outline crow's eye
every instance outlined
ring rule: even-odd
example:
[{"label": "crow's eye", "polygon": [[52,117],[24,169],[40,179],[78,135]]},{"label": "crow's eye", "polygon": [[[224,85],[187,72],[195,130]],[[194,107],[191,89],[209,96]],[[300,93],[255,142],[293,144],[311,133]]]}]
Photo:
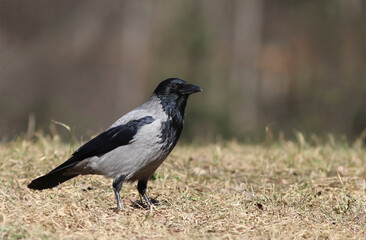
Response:
[{"label": "crow's eye", "polygon": [[173,83],[171,87],[173,89],[177,89],[178,88],[178,84],[174,83]]}]

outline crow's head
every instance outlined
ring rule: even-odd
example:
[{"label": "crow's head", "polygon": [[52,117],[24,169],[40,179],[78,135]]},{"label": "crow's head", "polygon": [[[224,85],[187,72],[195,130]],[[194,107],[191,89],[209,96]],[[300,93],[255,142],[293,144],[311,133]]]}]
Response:
[{"label": "crow's head", "polygon": [[153,95],[157,96],[160,100],[162,104],[165,111],[170,115],[174,115],[174,110],[178,110],[182,118],[184,118],[184,112],[187,100],[189,95],[195,93],[202,91],[202,89],[196,85],[190,84],[183,80],[176,78],[170,78],[163,81],[159,84],[155,90]]},{"label": "crow's head", "polygon": [[175,78],[170,78],[161,82],[155,90],[154,92],[158,97],[171,98],[171,100],[177,99],[182,97],[186,98],[191,94],[202,91],[202,89],[196,85],[190,84],[185,81],[181,79]]}]

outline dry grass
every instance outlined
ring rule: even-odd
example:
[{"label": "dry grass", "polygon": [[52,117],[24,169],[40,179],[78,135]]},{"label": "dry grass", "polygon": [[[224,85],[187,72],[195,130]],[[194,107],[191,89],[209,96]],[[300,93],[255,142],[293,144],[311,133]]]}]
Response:
[{"label": "dry grass", "polygon": [[45,173],[66,159],[70,152],[69,146],[48,137],[38,136],[36,141],[28,141],[23,139],[0,145],[0,239],[151,239],[175,238],[180,239],[194,238],[247,239],[357,239],[366,238],[366,150],[360,146],[351,146],[341,143],[329,143],[317,146],[310,146],[303,140],[298,143],[288,142],[271,146],[257,145],[248,145],[231,142],[217,145],[195,146],[178,146],[164,164],[158,169],[155,180],[148,183],[148,195],[158,200],[160,204],[151,211],[135,207],[132,203],[139,199],[135,186],[126,184],[123,189],[123,211],[115,212],[115,201],[110,180],[99,176],[82,176],[63,184],[58,188],[39,192],[30,190],[26,186],[31,179]]}]

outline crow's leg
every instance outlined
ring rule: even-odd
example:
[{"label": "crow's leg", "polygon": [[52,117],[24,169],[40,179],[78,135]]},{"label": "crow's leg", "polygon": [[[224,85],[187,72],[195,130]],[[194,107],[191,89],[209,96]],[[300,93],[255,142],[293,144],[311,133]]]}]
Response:
[{"label": "crow's leg", "polygon": [[139,180],[138,183],[137,188],[140,195],[141,196],[144,198],[147,204],[149,209],[151,209],[152,204],[151,203],[149,199],[146,194],[147,185],[147,181],[149,180]]},{"label": "crow's leg", "polygon": [[119,211],[120,210],[122,209],[120,197],[120,192],[122,188],[123,182],[126,176],[124,175],[118,175],[118,176],[114,178],[112,186],[114,191],[117,203],[117,207]]}]

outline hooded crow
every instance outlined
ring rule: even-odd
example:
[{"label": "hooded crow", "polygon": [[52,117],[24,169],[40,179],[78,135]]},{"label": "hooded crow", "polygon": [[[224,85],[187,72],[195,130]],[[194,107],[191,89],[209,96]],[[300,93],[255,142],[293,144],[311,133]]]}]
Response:
[{"label": "hooded crow", "polygon": [[33,180],[28,186],[31,189],[41,190],[54,187],[66,181],[79,175],[95,174],[102,175],[108,178],[113,178],[113,188],[117,203],[117,208],[121,210],[120,192],[124,181],[132,182],[138,180],[137,188],[139,193],[145,200],[150,209],[152,204],[146,194],[147,183],[155,171],[167,157],[176,144],[182,131],[186,105],[189,95],[203,90],[199,87],[177,78],[170,78],[161,82],[157,87],[150,98],[142,105],[126,114],[119,119],[106,130],[77,149],[69,159],[45,175]]}]

